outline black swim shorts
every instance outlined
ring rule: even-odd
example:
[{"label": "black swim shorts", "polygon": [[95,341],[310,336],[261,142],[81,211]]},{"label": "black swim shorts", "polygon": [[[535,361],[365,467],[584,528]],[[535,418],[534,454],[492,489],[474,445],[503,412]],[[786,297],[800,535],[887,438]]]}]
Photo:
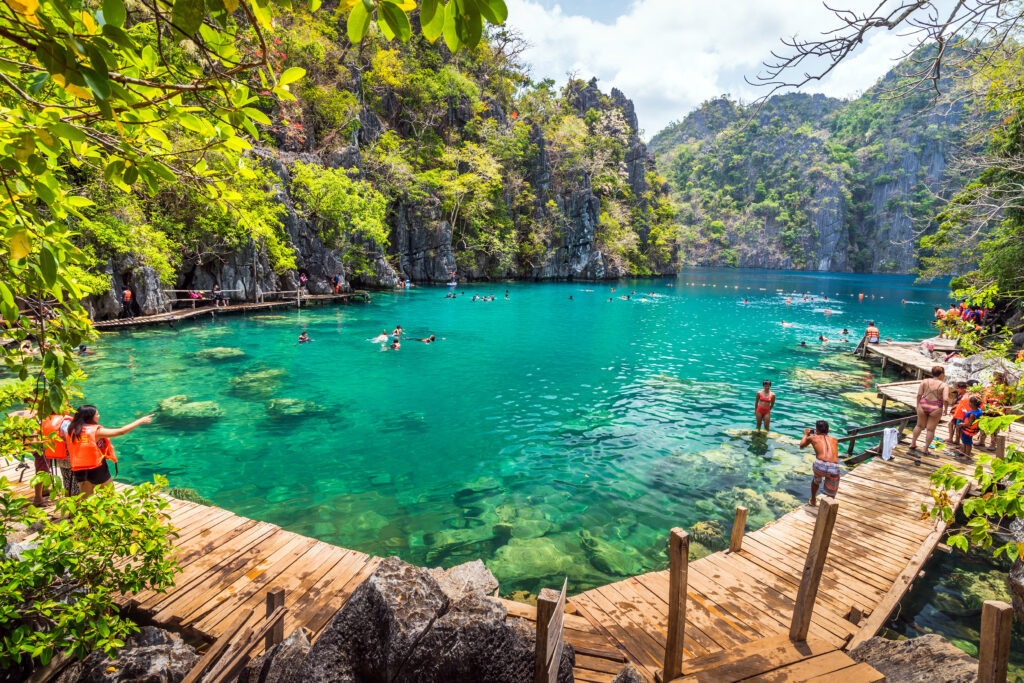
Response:
[{"label": "black swim shorts", "polygon": [[78,470],[73,473],[77,482],[89,482],[96,486],[102,485],[111,479],[107,462],[104,460],[98,467],[85,470]]}]

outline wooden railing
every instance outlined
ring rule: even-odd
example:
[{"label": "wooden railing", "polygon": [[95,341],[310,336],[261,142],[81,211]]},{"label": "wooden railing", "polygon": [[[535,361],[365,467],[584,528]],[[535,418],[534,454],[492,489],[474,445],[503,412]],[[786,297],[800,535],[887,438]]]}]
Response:
[{"label": "wooden railing", "polygon": [[562,652],[564,647],[564,620],[567,585],[567,578],[559,594],[548,588],[541,589],[537,601],[535,661],[534,683],[553,683],[557,681]]},{"label": "wooden railing", "polygon": [[863,427],[848,430],[848,436],[838,439],[836,443],[850,443],[847,453],[848,457],[843,461],[849,464],[855,464],[875,454],[870,451],[866,451],[858,456],[854,456],[855,446],[857,440],[877,437],[881,439],[884,435],[886,428],[896,427],[898,431],[897,436],[897,444],[901,439],[911,420],[917,421],[916,415],[910,415],[886,421]]}]

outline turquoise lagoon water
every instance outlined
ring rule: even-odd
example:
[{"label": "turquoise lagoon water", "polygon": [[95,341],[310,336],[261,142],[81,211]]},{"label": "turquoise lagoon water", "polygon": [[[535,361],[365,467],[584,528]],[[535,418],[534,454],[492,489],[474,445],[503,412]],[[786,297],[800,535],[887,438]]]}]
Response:
[{"label": "turquoise lagoon water", "polygon": [[[838,430],[875,421],[877,409],[857,405],[842,395],[870,390],[877,376],[849,355],[854,343],[817,343],[819,333],[836,340],[847,326],[854,341],[870,319],[878,321],[884,336],[910,340],[930,335],[931,305],[945,302],[945,288],[912,285],[911,278],[688,269],[676,280],[642,280],[603,284],[485,284],[460,286],[457,300],[446,300],[444,287],[375,295],[371,304],[293,310],[101,335],[97,355],[86,359],[86,400],[100,406],[103,423],[111,427],[155,411],[155,422],[117,440],[121,479],[138,482],[165,473],[173,486],[191,487],[222,507],[336,544],[429,566],[448,566],[481,556],[501,581],[503,593],[556,585],[566,575],[574,591],[664,566],[667,530],[712,519],[729,525],[735,504],[751,507],[750,526],[759,526],[807,498],[810,457],[795,447],[803,427],[825,418]],[[778,397],[770,436],[751,434],[753,399],[763,377],[773,380]],[[191,402],[214,401],[225,413],[214,419],[176,419],[158,403],[183,394]],[[396,353],[367,340],[400,323],[411,338],[437,334],[435,345],[406,341]],[[237,349],[235,357],[217,360],[207,350]],[[303,329],[316,341],[306,346],[294,342]],[[494,302],[471,301],[473,295],[495,294]],[[631,300],[608,299],[636,291]],[[280,399],[295,399],[286,411]]]}]

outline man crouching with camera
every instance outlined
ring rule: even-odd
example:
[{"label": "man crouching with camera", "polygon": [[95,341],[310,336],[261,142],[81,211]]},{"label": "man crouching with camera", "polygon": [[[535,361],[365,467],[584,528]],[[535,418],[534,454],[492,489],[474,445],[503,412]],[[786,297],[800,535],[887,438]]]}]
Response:
[{"label": "man crouching with camera", "polygon": [[820,485],[824,482],[823,494],[834,498],[838,490],[841,471],[838,459],[838,441],[829,435],[829,425],[827,421],[818,420],[814,429],[806,428],[802,439],[799,445],[803,448],[810,444],[814,449],[816,456],[813,466],[814,475],[811,486],[811,496],[808,504],[813,506],[817,505],[817,496]]}]

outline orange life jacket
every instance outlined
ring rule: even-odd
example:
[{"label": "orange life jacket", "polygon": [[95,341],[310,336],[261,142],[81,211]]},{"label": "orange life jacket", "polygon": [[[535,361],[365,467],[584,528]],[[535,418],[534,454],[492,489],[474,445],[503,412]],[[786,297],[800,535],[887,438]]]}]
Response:
[{"label": "orange life jacket", "polygon": [[124,290],[122,296],[122,300],[125,302],[130,302],[132,295],[131,291],[129,290]]},{"label": "orange life jacket", "polygon": [[[41,430],[44,442],[44,456],[48,459],[68,460],[68,455],[67,446],[65,440],[59,436],[59,429],[64,421],[72,419],[71,416],[60,414],[52,414],[41,422]],[[56,439],[52,438],[54,434],[58,435]]]},{"label": "orange life jacket", "polygon": [[117,462],[113,447],[109,439],[103,439],[102,446],[98,441],[96,435],[101,426],[98,425],[84,425],[79,440],[75,440],[69,435],[67,439],[67,448],[70,456],[71,470],[76,471],[93,469],[100,466],[104,460],[111,460]]},{"label": "orange life jacket", "polygon": [[953,415],[954,419],[962,420],[966,412],[970,410],[970,400],[971,394],[967,391],[957,402]]}]

